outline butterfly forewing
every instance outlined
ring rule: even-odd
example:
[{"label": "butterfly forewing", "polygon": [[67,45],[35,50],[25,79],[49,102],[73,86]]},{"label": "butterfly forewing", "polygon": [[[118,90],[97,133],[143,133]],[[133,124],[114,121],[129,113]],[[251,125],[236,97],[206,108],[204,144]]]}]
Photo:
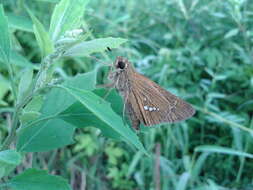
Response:
[{"label": "butterfly forewing", "polygon": [[131,85],[132,89],[129,95],[128,101],[130,105],[134,105],[133,108],[138,119],[147,126],[154,125],[161,123],[171,123],[181,121],[186,119],[192,116],[195,112],[191,105],[190,105],[176,96],[167,91],[152,81],[140,74],[135,73],[134,77],[134,81]]}]

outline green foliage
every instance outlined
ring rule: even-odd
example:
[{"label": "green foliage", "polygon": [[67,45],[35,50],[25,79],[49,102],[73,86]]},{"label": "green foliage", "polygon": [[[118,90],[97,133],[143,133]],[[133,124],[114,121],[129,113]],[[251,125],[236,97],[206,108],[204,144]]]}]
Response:
[{"label": "green foliage", "polygon": [[[28,126],[21,129],[18,134],[19,138],[18,139],[17,150],[20,151],[30,152],[47,151],[67,145],[73,143],[72,137],[74,132],[74,127],[71,125],[61,120],[57,119],[50,119],[52,120],[37,122],[38,123],[31,125],[33,126]],[[64,131],[62,128],[64,125]]]},{"label": "green foliage", "polygon": [[[0,188],[23,189],[70,189],[65,180],[36,169],[22,170],[29,168],[47,169],[49,173],[55,173],[67,179],[73,189],[115,189],[119,190],[146,189],[183,189],[187,190],[232,189],[252,189],[252,139],[253,121],[252,116],[253,106],[252,27],[253,3],[249,0],[231,0],[227,1],[189,0],[172,1],[156,0],[124,1],[48,0],[38,1],[2,1],[0,8],[0,137],[1,143],[0,162]],[[194,105],[197,111],[196,115],[191,119],[181,123],[148,128],[143,126],[141,131],[136,133],[131,129],[127,118],[122,118],[123,102],[118,93],[113,89],[106,98],[107,90],[99,88],[95,85],[105,83],[109,68],[101,67],[101,63],[112,63],[115,57],[120,55],[127,57],[135,66],[137,71],[152,79],[163,87]],[[127,41],[124,47],[117,48]],[[156,148],[160,146],[160,154]],[[58,183],[65,187],[57,187]],[[112,51],[107,51],[108,46]]]},{"label": "green foliage", "polygon": [[11,179],[8,185],[9,186],[14,190],[42,190],[46,189],[57,190],[61,189],[64,190],[69,190],[71,189],[66,180],[58,176],[50,175],[45,171],[41,170],[31,169],[25,170],[22,174],[18,175]]},{"label": "green foliage", "polygon": [[128,40],[121,38],[114,38],[108,37],[110,38],[104,38],[96,39],[89,41],[85,41],[72,47],[63,54],[66,56],[83,56],[91,54],[95,52],[103,52],[108,49],[107,48],[107,47],[114,48],[118,47],[121,44],[126,42]]},{"label": "green foliage", "polygon": [[85,135],[83,134],[81,135],[76,136],[76,140],[77,142],[73,150],[74,152],[78,152],[82,151],[85,152],[85,155],[90,156],[92,156],[98,149],[97,141],[96,143],[93,138],[92,139],[91,135]]},{"label": "green foliage", "polygon": [[20,16],[20,15],[18,16],[12,13],[10,13],[6,16],[8,16],[8,20],[10,28],[12,28],[23,31],[32,32],[33,32],[33,28],[31,20],[28,17],[24,16]]},{"label": "green foliage", "polygon": [[[33,64],[24,57],[18,53],[14,51],[11,51],[10,56],[10,64],[24,68],[31,68],[35,69],[39,68],[37,66]],[[1,70],[2,69],[4,69],[7,67],[4,65],[0,65]],[[4,61],[3,57],[0,57],[0,61],[3,62],[4,62]]]},{"label": "green foliage", "polygon": [[4,62],[6,62],[8,64],[10,57],[10,43],[8,23],[7,18],[4,13],[4,10],[2,4],[0,4],[0,26],[1,30],[0,41],[0,56],[3,57]]},{"label": "green foliage", "polygon": [[85,6],[88,2],[88,0],[71,0],[73,1],[67,0],[62,0],[56,5],[52,15],[52,19],[51,19],[49,32],[51,37],[52,41],[55,41],[67,31],[72,29],[79,28],[82,22],[82,18],[85,8]]},{"label": "green foliage", "polygon": [[[126,141],[132,144],[137,148],[145,153],[147,152],[145,150],[135,133],[128,127],[124,125],[122,120],[118,115],[114,113],[110,106],[105,102],[101,101],[103,100],[95,94],[91,92],[78,89],[68,86],[58,86],[61,88],[65,90],[84,106],[87,109],[96,117],[91,119],[96,121],[98,120],[104,124],[102,125],[97,125],[99,128],[99,126],[103,126],[101,129],[102,132],[105,131],[109,133],[112,131],[118,135],[122,136]],[[109,128],[105,129],[106,126],[109,126]]]},{"label": "green foliage", "polygon": [[195,151],[198,152],[209,152],[220,153],[233,155],[243,157],[253,158],[253,155],[251,154],[240,151],[239,151],[229,148],[217,146],[210,146],[204,145],[206,146],[199,146],[195,148]]},{"label": "green foliage", "polygon": [[[123,137],[127,142],[131,143],[141,150],[145,152],[145,150],[132,130],[124,126],[122,121],[119,116],[112,111],[108,112],[110,107],[101,103],[103,100],[91,91],[95,89],[97,74],[97,68],[93,71],[78,75],[74,77],[68,77],[62,85],[55,85],[52,64],[64,56],[62,55],[67,52],[82,53],[87,56],[93,53],[105,51],[109,44],[116,48],[127,40],[116,38],[106,38],[94,40],[84,43],[89,35],[84,35],[82,30],[78,29],[81,25],[84,8],[84,1],[77,1],[73,2],[62,0],[56,7],[51,20],[50,33],[48,33],[41,21],[37,19],[32,10],[26,8],[33,22],[33,31],[41,51],[42,59],[37,73],[33,77],[34,71],[29,62],[24,59],[14,50],[10,52],[10,44],[8,22],[3,10],[3,6],[0,7],[0,24],[3,29],[3,34],[0,40],[0,48],[2,61],[7,63],[8,72],[11,78],[11,87],[14,97],[14,109],[10,124],[11,130],[1,146],[1,150],[0,154],[1,160],[0,177],[6,176],[16,167],[20,164],[21,160],[20,152],[38,152],[47,151],[66,146],[73,143],[72,137],[76,127],[74,124],[63,120],[63,114],[67,114],[66,110],[71,110],[71,106],[78,101],[95,116],[96,120],[100,119],[110,127],[101,130],[108,134],[113,133],[115,129],[118,135]],[[70,189],[69,185],[64,180],[59,177],[48,175],[46,172],[33,169],[28,169],[0,186],[9,186],[13,189]],[[13,67],[10,63],[26,67],[20,76],[14,78],[14,71]],[[30,31],[27,24],[23,25],[15,23],[16,16],[11,16],[14,29],[20,29],[26,31]],[[6,150],[15,139],[16,135],[18,137],[16,148],[18,152]],[[110,117],[117,117],[118,119],[111,123]],[[122,126],[122,129],[116,129],[114,125]],[[87,155],[90,156],[94,152],[88,151]],[[2,94],[9,90],[6,87]],[[101,112],[108,113],[105,117]],[[70,113],[68,117],[73,120]],[[17,87],[17,79],[20,80]],[[79,121],[78,125],[83,124]]]},{"label": "green foliage", "polygon": [[27,8],[27,10],[33,22],[33,30],[37,41],[40,48],[41,52],[43,58],[47,55],[52,53],[53,51],[53,44],[51,40],[50,39],[49,35],[44,27],[40,21],[35,17],[31,11]]},{"label": "green foliage", "polygon": [[18,94],[17,101],[19,102],[23,100],[24,98],[25,97],[26,97],[30,87],[31,87],[31,85],[33,77],[33,71],[32,69],[28,69],[24,71],[24,73],[21,78],[20,81],[18,88]]},{"label": "green foliage", "polygon": [[21,155],[17,152],[13,150],[5,150],[0,152],[0,178],[9,174],[16,166],[20,164],[22,159],[21,160]]}]

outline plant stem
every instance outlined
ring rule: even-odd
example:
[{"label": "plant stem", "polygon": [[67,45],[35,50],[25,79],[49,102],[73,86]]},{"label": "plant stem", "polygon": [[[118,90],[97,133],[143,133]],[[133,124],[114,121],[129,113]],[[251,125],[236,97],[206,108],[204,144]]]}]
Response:
[{"label": "plant stem", "polygon": [[[241,157],[239,170],[238,173],[237,177],[236,178],[236,182],[239,183],[241,179],[242,174],[245,163],[245,157]],[[244,150],[246,152],[248,151],[250,144],[250,138],[252,137],[247,136],[246,143]],[[249,128],[252,129],[253,127],[253,117],[252,117]]]},{"label": "plant stem", "polygon": [[17,98],[17,94],[14,81],[13,68],[11,64],[9,63],[7,63],[8,67],[8,71],[10,75],[11,81],[11,87],[14,98],[15,109],[14,110],[12,119],[11,124],[11,128],[10,132],[8,136],[5,140],[2,147],[1,147],[0,151],[7,149],[11,143],[13,138],[15,137],[15,132],[18,125],[18,113],[16,113],[20,110],[18,110],[18,106],[16,104]]},{"label": "plant stem", "polygon": [[[15,105],[14,112],[13,110],[13,115],[11,124],[11,128],[10,132],[4,142],[1,148],[0,147],[0,151],[2,151],[8,148],[13,141],[16,135],[16,131],[19,125],[18,124],[19,122],[18,117],[21,110],[33,97],[36,93],[38,91],[41,89],[43,89],[43,85],[38,88],[40,89],[35,89],[37,88],[37,84],[40,79],[40,77],[43,72],[43,69],[45,72],[46,68],[45,69],[46,64],[45,59],[41,62],[40,68],[33,82],[29,93],[28,94],[20,104]],[[9,67],[9,72],[11,76],[12,80],[12,88],[14,96],[15,97],[17,97],[15,89],[15,87],[13,79],[13,71],[12,67]],[[50,60],[51,62],[53,61],[51,60]],[[14,99],[17,100],[17,98]]]},{"label": "plant stem", "polygon": [[[13,113],[12,121],[11,124],[11,128],[10,132],[4,142],[0,150],[1,151],[8,149],[8,148],[14,139],[16,135],[16,131],[19,125],[18,124],[19,120],[18,116],[20,112],[20,111],[33,97],[35,93],[38,89],[36,91],[36,86],[41,74],[45,64],[42,60],[40,68],[33,83],[30,91],[26,98],[21,102],[19,103],[21,104],[15,105],[15,107]],[[11,76],[12,80],[12,89],[14,96],[14,97],[17,97],[14,84],[13,77],[13,71],[11,67],[9,67],[9,72]],[[15,98],[16,101],[17,98]]]},{"label": "plant stem", "polygon": [[22,104],[17,105],[14,110],[12,119],[11,124],[11,129],[9,134],[5,140],[0,150],[2,151],[8,148],[12,142],[15,137],[15,133],[18,127],[18,116],[20,111],[24,105],[26,105],[27,101],[28,103],[29,101],[32,97],[32,95],[28,96],[27,97],[23,102],[20,103]]},{"label": "plant stem", "polygon": [[5,140],[2,147],[1,146],[1,151],[2,151],[8,148],[11,143],[13,138],[14,138],[16,129],[17,129],[18,123],[18,114],[16,109],[15,108],[13,115],[11,125],[11,130],[9,134]]},{"label": "plant stem", "polygon": [[17,92],[16,91],[14,79],[13,68],[11,64],[12,63],[7,62],[8,73],[10,74],[10,79],[11,77],[10,81],[11,83],[11,87],[13,94],[15,102],[17,99]]}]

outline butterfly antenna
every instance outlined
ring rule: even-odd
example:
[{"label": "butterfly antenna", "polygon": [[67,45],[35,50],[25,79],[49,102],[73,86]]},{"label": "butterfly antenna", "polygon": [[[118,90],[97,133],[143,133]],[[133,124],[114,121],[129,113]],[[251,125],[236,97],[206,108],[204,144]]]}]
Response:
[{"label": "butterfly antenna", "polygon": [[107,63],[103,61],[102,61],[94,56],[87,56],[90,58],[94,60],[107,66],[113,67],[112,66],[112,64]]}]

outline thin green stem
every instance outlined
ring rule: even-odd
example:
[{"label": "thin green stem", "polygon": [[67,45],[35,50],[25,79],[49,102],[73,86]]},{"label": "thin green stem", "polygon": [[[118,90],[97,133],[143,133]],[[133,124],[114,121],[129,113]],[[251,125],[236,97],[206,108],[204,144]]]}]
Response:
[{"label": "thin green stem", "polygon": [[[241,157],[241,160],[239,169],[238,174],[236,178],[236,182],[239,182],[241,178],[244,166],[245,161],[245,157]],[[250,138],[252,138],[248,136],[246,142],[245,149],[244,147],[244,152],[247,152],[250,144]],[[253,127],[253,116],[250,123],[250,127],[248,128],[252,129]]]},{"label": "thin green stem", "polygon": [[17,99],[17,95],[14,79],[13,68],[11,64],[8,62],[7,64],[8,72],[10,75],[11,87],[13,94],[15,102],[16,104]]},{"label": "thin green stem", "polygon": [[2,147],[1,146],[1,151],[2,151],[8,148],[11,143],[13,138],[14,138],[16,129],[18,125],[17,126],[18,122],[18,116],[17,116],[18,114],[16,109],[15,109],[12,119],[11,126],[11,130],[9,134],[5,140]]}]

